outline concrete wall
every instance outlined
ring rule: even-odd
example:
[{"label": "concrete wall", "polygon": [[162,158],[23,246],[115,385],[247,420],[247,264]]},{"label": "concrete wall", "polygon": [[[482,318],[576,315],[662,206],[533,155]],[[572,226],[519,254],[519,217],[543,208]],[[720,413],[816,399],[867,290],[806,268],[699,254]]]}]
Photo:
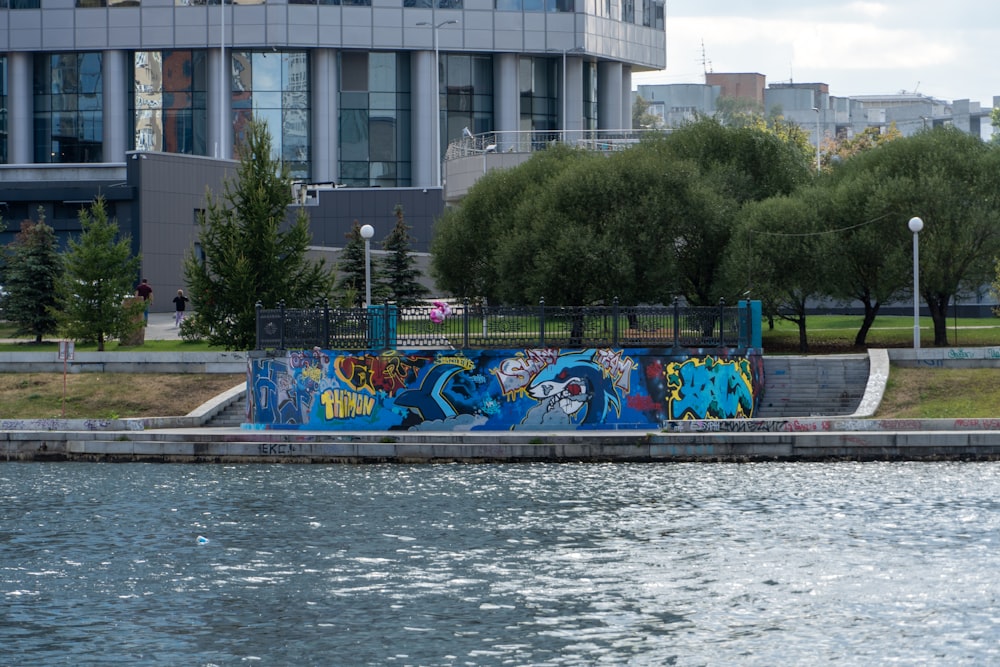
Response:
[{"label": "concrete wall", "polygon": [[555,349],[432,351],[424,350],[349,353],[316,349],[311,351],[296,351],[275,357],[250,353],[248,394],[250,421],[258,429],[353,430],[509,431],[514,430],[658,429],[662,422],[679,419],[752,418],[762,383],[762,357],[753,350],[746,356],[697,356],[652,348],[561,350]]}]

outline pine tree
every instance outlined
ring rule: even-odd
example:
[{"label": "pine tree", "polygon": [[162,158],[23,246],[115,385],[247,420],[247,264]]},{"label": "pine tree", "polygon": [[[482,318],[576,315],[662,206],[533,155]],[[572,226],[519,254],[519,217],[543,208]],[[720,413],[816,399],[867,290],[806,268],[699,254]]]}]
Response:
[{"label": "pine tree", "polygon": [[403,208],[399,203],[393,210],[397,220],[393,229],[383,242],[383,248],[387,253],[381,265],[380,277],[381,293],[401,306],[415,306],[430,292],[419,280],[421,273],[415,266],[415,259],[410,250],[413,238],[409,233],[410,227],[405,223]]},{"label": "pine tree", "polygon": [[59,304],[58,318],[62,329],[75,340],[96,342],[98,351],[104,351],[106,339],[127,337],[142,326],[143,303],[126,299],[134,293],[133,286],[141,265],[140,257],[132,255],[130,237],[120,236],[117,221],[108,219],[104,199],[99,196],[88,209],[82,209],[79,214],[82,231],[79,239],[70,239],[63,260],[65,269],[57,283],[57,296]]},{"label": "pine tree", "polygon": [[340,277],[337,287],[338,292],[342,294],[345,305],[359,307],[363,304],[365,296],[365,281],[366,277],[365,264],[366,260],[364,239],[361,235],[361,225],[356,219],[350,232],[344,235],[347,241],[341,253],[337,267]]},{"label": "pine tree", "polygon": [[273,155],[271,138],[265,122],[254,119],[247,127],[246,140],[240,148],[240,160],[235,179],[225,182],[222,196],[208,195],[207,211],[199,217],[199,241],[202,251],[200,257],[192,250],[185,259],[184,271],[195,313],[184,329],[193,335],[206,338],[209,343],[231,349],[252,349],[256,343],[256,305],[258,301],[270,309],[282,301],[290,308],[308,307],[329,295],[334,279],[322,260],[314,262],[306,258],[311,239],[308,216],[300,206],[293,223],[286,226],[287,207],[293,202],[288,168]]},{"label": "pine tree", "polygon": [[22,222],[20,231],[7,247],[6,296],[4,306],[4,317],[15,325],[17,335],[33,335],[39,344],[45,335],[56,333],[58,322],[54,312],[57,306],[56,285],[62,273],[62,265],[54,230],[45,223],[44,209],[39,206],[37,222],[29,220]]}]

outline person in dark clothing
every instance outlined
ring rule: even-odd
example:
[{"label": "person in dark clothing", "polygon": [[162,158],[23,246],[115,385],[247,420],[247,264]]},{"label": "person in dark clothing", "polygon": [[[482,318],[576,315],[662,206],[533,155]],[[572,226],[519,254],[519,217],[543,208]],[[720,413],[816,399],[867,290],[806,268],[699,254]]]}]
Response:
[{"label": "person in dark clothing", "polygon": [[143,278],[136,291],[136,295],[144,299],[144,322],[148,324],[149,307],[153,298],[153,288],[148,284],[148,279]]},{"label": "person in dark clothing", "polygon": [[186,304],[189,300],[184,294],[183,289],[177,289],[177,296],[174,297],[173,301],[175,305],[175,327],[179,327],[185,316]]}]

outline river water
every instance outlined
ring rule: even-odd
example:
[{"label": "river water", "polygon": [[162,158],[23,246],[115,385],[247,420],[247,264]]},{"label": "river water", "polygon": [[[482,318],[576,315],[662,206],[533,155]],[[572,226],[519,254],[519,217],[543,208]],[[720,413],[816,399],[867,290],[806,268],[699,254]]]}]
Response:
[{"label": "river water", "polygon": [[0,665],[605,665],[1000,664],[1000,465],[992,463],[617,464],[241,466],[145,464],[9,463],[0,465]]}]

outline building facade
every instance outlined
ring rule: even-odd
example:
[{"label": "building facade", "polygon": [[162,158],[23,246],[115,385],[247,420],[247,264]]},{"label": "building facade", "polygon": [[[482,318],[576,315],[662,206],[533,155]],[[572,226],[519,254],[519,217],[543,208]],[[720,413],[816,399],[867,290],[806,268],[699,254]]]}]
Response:
[{"label": "building facade", "polygon": [[[242,133],[251,117],[266,119],[277,154],[298,182],[352,188],[354,201],[387,189],[432,191],[440,211],[441,159],[450,140],[461,137],[466,127],[473,133],[617,129],[631,124],[631,73],[665,67],[664,0],[255,0],[207,4],[202,0],[0,0],[0,214],[8,224],[5,243],[21,219],[36,218],[39,208],[60,234],[73,233],[78,208],[102,193],[124,229],[141,238],[144,193],[158,184],[132,180],[126,162],[143,154],[161,153],[207,159],[224,170],[224,162],[237,158]],[[357,215],[342,211],[331,219],[361,219],[371,206],[363,203]],[[320,237],[341,239],[349,229],[321,230]],[[145,263],[161,249],[139,243]],[[177,212],[177,224],[191,225],[191,209]],[[148,278],[172,287],[178,280],[165,274]],[[171,244],[190,245],[192,236],[173,234]],[[433,206],[420,213],[434,217]]]},{"label": "building facade", "polygon": [[851,138],[872,127],[883,133],[894,126],[904,137],[935,126],[952,126],[987,140],[991,130],[989,108],[982,108],[979,102],[963,99],[950,102],[922,94],[904,92],[892,94],[839,97],[831,94],[827,83],[774,83],[767,85],[765,76],[757,73],[738,74],[707,74],[705,84],[683,84],[639,85],[635,94],[650,104],[647,112],[660,118],[663,127],[675,127],[698,116],[716,114],[718,98],[736,98],[748,101],[759,108],[762,113],[780,113],[787,120],[799,125],[808,132],[813,145],[835,138]]}]

